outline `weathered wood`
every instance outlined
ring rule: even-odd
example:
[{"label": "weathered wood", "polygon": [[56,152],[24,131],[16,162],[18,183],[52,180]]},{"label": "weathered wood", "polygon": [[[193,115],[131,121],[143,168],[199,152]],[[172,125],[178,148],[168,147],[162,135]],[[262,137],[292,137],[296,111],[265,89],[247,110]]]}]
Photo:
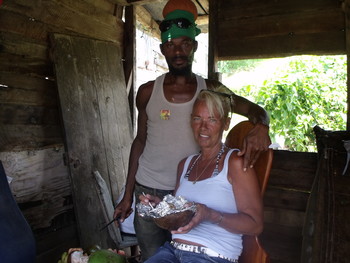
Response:
[{"label": "weathered wood", "polygon": [[0,104],[0,123],[5,124],[15,125],[16,124],[21,125],[25,124],[32,125],[50,125],[60,127],[60,122],[58,109],[57,107],[53,108],[48,108],[41,106],[14,105]]},{"label": "weathered wood", "polygon": [[62,228],[56,229],[53,231],[45,233],[38,233],[35,235],[37,251],[36,263],[40,263],[57,262],[61,257],[62,253],[70,248],[80,247],[79,241],[77,236],[77,232],[76,225],[71,224]]},{"label": "weathered wood", "polygon": [[92,173],[97,169],[109,186],[115,200],[125,181],[128,157],[131,144],[131,127],[130,116],[121,61],[120,47],[104,42],[55,34],[52,39],[55,47],[53,51],[60,99],[65,129],[70,168],[74,193],[75,209],[78,219],[82,246],[88,246],[92,244],[99,244],[104,247],[111,246],[106,232],[99,232],[100,227],[105,224],[96,190]]},{"label": "weathered wood", "polygon": [[301,13],[319,10],[326,10],[339,9],[341,5],[340,1],[330,0],[311,0],[307,1],[299,0],[288,0],[280,1],[268,0],[262,1],[254,0],[244,1],[232,0],[227,1],[220,1],[218,8],[223,20],[241,18],[260,17],[258,16],[265,17],[272,15],[281,14],[293,14],[298,15]]},{"label": "weathered wood", "polygon": [[264,58],[295,55],[310,54],[320,55],[323,54],[345,54],[345,44],[344,31],[345,25],[340,3],[338,1],[326,0],[313,0],[306,3],[299,1],[262,1],[222,1],[218,2],[218,16],[220,19],[215,20],[216,25],[215,36],[214,36],[218,60],[233,59]]},{"label": "weathered wood", "polygon": [[211,12],[209,19],[209,38],[208,59],[208,78],[211,79],[217,79],[217,75],[216,75],[218,67],[217,63],[219,59],[218,55],[217,34],[217,29],[218,24],[217,22],[219,19],[218,9],[218,5],[217,1],[213,0],[209,0],[209,4]]},{"label": "weathered wood", "polygon": [[57,91],[54,82],[45,79],[17,73],[0,72],[0,82],[3,86],[0,89],[0,103],[7,104],[25,105],[40,106],[57,107],[58,104],[57,99]]},{"label": "weathered wood", "polygon": [[0,53],[0,71],[16,72],[23,74],[29,74],[35,76],[39,76],[43,78],[49,77],[53,76],[53,70],[51,64],[47,64],[46,61],[40,60],[42,59],[24,57],[20,55],[16,55],[5,53]]},{"label": "weathered wood", "polygon": [[[40,8],[30,8],[16,4],[10,1],[8,1],[1,6],[1,9],[24,15],[28,17],[29,21],[36,21],[57,27],[71,32],[75,32],[81,35],[89,36],[95,38],[109,41],[117,43],[122,43],[123,22],[112,15],[106,13],[102,15],[98,12],[94,11],[94,8],[85,8],[85,6],[81,5],[82,12],[89,10],[88,14],[73,10],[77,6],[74,1],[70,2],[54,1],[40,1]],[[95,12],[92,16],[91,12]]]},{"label": "weathered wood", "polygon": [[[347,61],[350,61],[350,2],[349,0],[345,0],[342,5],[342,9],[344,13],[345,23],[345,33],[346,45],[346,49]],[[347,95],[348,93],[347,100],[347,110],[348,108],[347,115],[347,125],[346,127],[349,132],[350,128],[350,120],[350,95],[349,97],[350,91],[350,81],[347,81]],[[347,63],[347,76],[350,76],[350,63]]]},{"label": "weathered wood", "polygon": [[[267,206],[272,207],[280,209],[288,209],[294,211],[306,211],[307,203],[310,193],[302,192],[294,190],[290,190],[286,189],[276,188],[269,186],[265,194],[264,199],[264,203],[269,205]],[[270,179],[274,177],[274,175],[270,175]]]},{"label": "weathered wood", "polygon": [[264,231],[259,237],[265,250],[267,251],[270,257],[271,263],[291,263],[300,262],[301,238],[301,234],[302,230],[301,227],[289,227],[283,226],[273,223],[264,223]]},{"label": "weathered wood", "polygon": [[0,126],[0,151],[15,151],[28,150],[50,146],[50,145],[61,144],[63,143],[62,131],[60,126],[52,125],[46,125],[42,126],[38,125],[12,125],[4,124]]},{"label": "weathered wood", "polygon": [[313,10],[309,12],[281,14],[279,13],[266,16],[260,16],[248,18],[242,18],[234,19],[231,17],[225,21],[227,22],[219,25],[220,30],[216,33],[220,39],[227,39],[232,41],[241,38],[260,38],[264,37],[295,34],[296,35],[301,35],[325,32],[335,32],[344,30],[344,16],[340,8],[335,9],[319,10]]},{"label": "weathered wood", "polygon": [[0,158],[4,166],[7,175],[13,179],[10,186],[17,202],[22,207],[29,206],[31,209],[22,209],[22,212],[33,229],[44,228],[50,226],[52,219],[68,210],[72,208],[72,203],[67,202],[66,198],[71,195],[70,181],[67,168],[63,163],[63,154],[64,150],[61,144],[56,147],[38,150],[15,152],[0,152]]},{"label": "weathered wood", "polygon": [[48,49],[46,45],[39,44],[23,36],[16,34],[5,32],[0,32],[0,36],[1,42],[2,52],[7,53],[19,55],[25,57],[37,58],[44,61],[48,59]]},{"label": "weathered wood", "polygon": [[284,189],[292,191],[297,191],[309,193],[311,190],[312,184],[316,173],[317,165],[317,153],[294,152],[279,150],[274,150],[274,159],[271,171],[271,176],[268,184],[276,189]]},{"label": "weathered wood", "polygon": [[135,13],[137,8],[133,6],[129,6],[125,8],[125,26],[123,51],[124,57],[124,72],[125,80],[127,80],[127,92],[130,109],[132,123],[134,128],[136,125],[136,118],[137,118],[135,102],[135,98],[137,90],[136,83],[135,64],[136,66],[136,27],[137,29],[136,21],[136,17]]},{"label": "weathered wood", "polygon": [[236,40],[233,44],[232,42],[223,40],[217,44],[218,46],[219,60],[228,59],[238,59],[261,58],[269,58],[279,56],[303,55],[307,54],[318,55],[335,55],[344,54],[345,48],[344,34],[341,30],[336,32],[320,33],[316,34],[300,35],[294,34],[282,36],[277,36],[261,38],[245,39]]},{"label": "weathered wood", "polygon": [[303,211],[296,211],[290,210],[287,208],[278,208],[266,207],[265,205],[264,210],[264,221],[267,223],[272,223],[285,226],[292,227],[302,227],[304,223],[304,218],[305,212]]},{"label": "weathered wood", "polygon": [[6,32],[17,33],[15,34],[21,35],[30,41],[31,40],[35,40],[39,43],[42,43],[43,45],[47,45],[48,36],[48,32],[53,31],[58,31],[62,32],[65,29],[61,29],[57,26],[53,25],[48,25],[35,20],[31,20],[28,16],[18,13],[10,11],[4,9],[0,6],[1,15],[0,16],[0,27],[1,31]]},{"label": "weathered wood", "polygon": [[137,5],[134,8],[135,10],[137,21],[141,23],[144,27],[150,34],[158,39],[160,39],[160,32],[158,23],[154,20],[144,7]]}]

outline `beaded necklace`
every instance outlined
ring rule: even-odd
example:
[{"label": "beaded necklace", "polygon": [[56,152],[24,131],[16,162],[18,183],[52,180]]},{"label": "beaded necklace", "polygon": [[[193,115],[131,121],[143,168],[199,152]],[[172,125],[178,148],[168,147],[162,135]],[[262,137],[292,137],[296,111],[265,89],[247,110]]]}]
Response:
[{"label": "beaded necklace", "polygon": [[[225,150],[226,146],[225,144],[222,144],[221,148],[219,152],[216,157],[216,164],[212,174],[211,177],[214,177],[218,175],[219,174],[219,170],[218,168],[221,157]],[[192,165],[187,171],[184,177],[187,179],[188,179],[190,174],[194,167],[195,166],[202,155],[202,153],[200,153],[195,160]],[[211,162],[212,160],[208,163],[208,164],[202,171],[200,175],[193,181],[193,183],[194,185],[201,176],[204,172]]]}]

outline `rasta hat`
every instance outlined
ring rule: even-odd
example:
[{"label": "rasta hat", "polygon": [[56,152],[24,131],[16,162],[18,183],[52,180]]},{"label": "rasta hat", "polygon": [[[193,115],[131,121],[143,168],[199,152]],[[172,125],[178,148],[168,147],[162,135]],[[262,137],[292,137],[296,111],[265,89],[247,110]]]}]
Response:
[{"label": "rasta hat", "polygon": [[171,39],[176,38],[183,36],[186,36],[194,40],[197,35],[201,32],[199,28],[196,27],[195,21],[198,16],[197,9],[194,3],[190,0],[169,0],[165,6],[163,10],[163,15],[164,19],[160,25],[162,43],[164,43]]},{"label": "rasta hat", "polygon": [[197,9],[194,3],[190,0],[169,0],[165,6],[164,5],[163,13],[162,13],[164,18],[165,18],[169,15],[168,14],[175,10],[181,10],[186,11],[193,15],[191,22],[194,22],[197,18],[198,16]]}]

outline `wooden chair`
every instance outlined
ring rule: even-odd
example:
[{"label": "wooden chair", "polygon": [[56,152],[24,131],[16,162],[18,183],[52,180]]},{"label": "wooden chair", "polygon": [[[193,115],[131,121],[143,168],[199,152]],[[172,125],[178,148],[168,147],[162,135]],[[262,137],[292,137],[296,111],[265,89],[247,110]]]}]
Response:
[{"label": "wooden chair", "polygon": [[[241,255],[239,259],[239,263],[269,263],[270,261],[269,257],[265,250],[262,247],[259,242],[258,236],[253,236],[243,235],[243,250]],[[272,164],[273,156],[273,151],[274,150],[270,149],[261,155],[255,164],[254,168],[258,177],[259,182],[261,189],[261,195],[263,196],[266,189],[267,184],[269,177]],[[254,126],[251,122],[247,121],[242,121],[232,128],[228,134],[225,143],[228,147],[242,149],[243,140],[247,134]]]}]

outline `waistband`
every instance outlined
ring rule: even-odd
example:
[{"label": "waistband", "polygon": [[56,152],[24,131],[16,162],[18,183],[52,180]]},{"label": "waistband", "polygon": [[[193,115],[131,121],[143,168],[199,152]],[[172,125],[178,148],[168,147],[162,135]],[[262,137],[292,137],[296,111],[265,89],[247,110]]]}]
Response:
[{"label": "waistband", "polygon": [[209,248],[201,246],[190,245],[173,241],[170,242],[170,243],[174,248],[185,251],[201,254],[205,254],[209,256],[210,257],[216,257],[227,260],[234,263],[238,263],[238,261],[239,260],[226,257],[216,252]]},{"label": "waistband", "polygon": [[136,181],[135,184],[137,186],[145,189],[152,192],[153,194],[160,193],[165,195],[168,194],[172,194],[174,190],[165,190],[154,188],[149,187],[141,184]]}]

